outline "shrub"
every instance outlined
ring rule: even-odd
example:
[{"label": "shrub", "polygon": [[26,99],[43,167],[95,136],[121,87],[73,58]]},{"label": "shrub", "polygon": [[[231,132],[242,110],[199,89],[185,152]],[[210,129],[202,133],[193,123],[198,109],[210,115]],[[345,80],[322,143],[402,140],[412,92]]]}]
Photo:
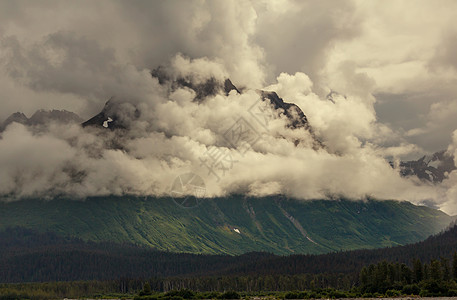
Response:
[{"label": "shrub", "polygon": [[419,295],[420,291],[420,289],[418,285],[417,284],[414,284],[410,285],[406,285],[402,288],[401,293],[405,295]]},{"label": "shrub", "polygon": [[328,296],[333,299],[338,298],[347,298],[347,294],[344,292],[336,290],[332,290],[334,291],[329,292]]},{"label": "shrub", "polygon": [[287,292],[284,297],[286,299],[302,299],[304,298],[299,298],[299,296],[297,292]]},{"label": "shrub", "polygon": [[173,290],[166,293],[165,296],[172,297],[181,297],[184,299],[191,299],[195,298],[195,293],[192,291],[187,289],[183,289],[178,291],[177,290]]},{"label": "shrub", "polygon": [[239,299],[241,298],[239,294],[237,292],[233,291],[228,291],[224,293],[219,296],[219,299]]},{"label": "shrub", "polygon": [[387,290],[385,294],[387,295],[385,296],[392,297],[396,297],[401,295],[401,292],[397,290],[389,289],[391,290]]}]

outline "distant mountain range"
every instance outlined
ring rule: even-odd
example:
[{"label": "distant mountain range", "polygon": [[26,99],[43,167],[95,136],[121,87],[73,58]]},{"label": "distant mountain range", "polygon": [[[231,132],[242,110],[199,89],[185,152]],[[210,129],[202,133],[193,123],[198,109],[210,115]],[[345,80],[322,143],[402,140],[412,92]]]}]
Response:
[{"label": "distant mountain range", "polygon": [[[12,114],[0,124],[0,132],[6,129],[10,124],[14,122],[28,126],[44,125],[51,122],[60,123],[80,123],[83,127],[92,126],[101,128],[118,129],[126,129],[126,125],[118,115],[117,111],[122,102],[110,100],[106,102],[101,112],[83,123],[83,119],[76,114],[65,110],[37,110],[29,119],[24,113],[18,112]],[[401,176],[416,176],[422,180],[437,183],[442,182],[447,176],[451,172],[456,169],[453,156],[447,153],[443,150],[430,155],[425,155],[416,160],[406,161],[401,161],[399,166]],[[291,121],[290,126],[297,128],[311,129],[306,116],[296,104],[287,103],[274,92],[259,91],[264,100],[270,101],[275,109],[282,109]],[[225,90],[232,89],[236,89],[228,79]],[[135,114],[139,117],[140,112],[137,110]]]},{"label": "distant mountain range", "polygon": [[[109,100],[105,105],[101,112],[83,123],[83,119],[76,114],[65,110],[38,110],[29,118],[24,114],[20,112],[12,113],[0,126],[0,132],[4,130],[9,125],[14,122],[29,126],[45,125],[51,122],[60,123],[79,123],[84,127],[91,126],[113,130],[118,129],[127,129],[127,125],[117,113],[118,107],[123,102]],[[446,179],[449,173],[456,169],[454,162],[454,157],[443,150],[430,155],[425,155],[416,160],[405,161],[401,161],[399,165],[400,173],[403,177],[414,176],[426,182],[439,183]],[[260,93],[264,100],[269,100],[276,109],[282,109],[286,112],[285,114],[291,121],[290,126],[297,128],[303,128],[312,132],[312,128],[310,127],[306,116],[296,104],[287,103],[274,92],[269,92],[261,91]],[[316,139],[315,146],[320,148],[323,144]],[[139,117],[140,112],[137,110],[135,114]],[[230,87],[232,82],[228,81]]]},{"label": "distant mountain range", "polygon": [[[130,115],[128,121],[123,115],[122,108],[124,101],[113,97],[107,101],[101,112],[86,121],[81,118],[75,113],[63,110],[38,110],[29,118],[21,112],[12,113],[0,126],[0,132],[4,130],[10,124],[15,122],[29,126],[43,125],[50,122],[65,123],[79,123],[84,127],[92,127],[103,128],[112,130],[121,129],[128,129],[131,119],[138,119],[142,113],[137,109]],[[422,180],[427,182],[438,183],[442,182],[448,175],[452,171],[456,169],[453,156],[442,150],[431,155],[425,155],[417,160],[405,161],[401,161],[399,165],[400,173],[403,177],[415,176]],[[228,95],[232,90],[240,94],[243,89],[238,89],[228,78],[224,82],[220,82],[212,78],[202,83],[194,83],[190,78],[178,78],[173,80],[166,72],[164,68],[157,68],[150,73],[163,85],[168,85],[171,90],[184,87],[194,90],[195,94],[194,101],[198,102],[203,101],[205,97],[221,93]],[[288,125],[293,128],[302,128],[310,132],[315,141],[313,144],[314,149],[325,147],[318,139],[314,137],[313,131],[304,112],[295,104],[286,102],[273,91],[263,91],[259,90],[258,92],[263,101],[268,101],[277,112],[278,114],[284,114],[290,121]],[[329,101],[333,101],[333,97],[334,91],[327,96]],[[296,143],[301,142],[297,140]]]},{"label": "distant mountain range", "polygon": [[20,226],[41,231],[52,231],[64,236],[76,237],[94,241],[128,242],[149,246],[155,249],[177,252],[216,254],[240,254],[252,251],[264,251],[280,254],[309,253],[325,253],[334,251],[402,245],[419,241],[446,228],[455,218],[440,211],[423,206],[416,206],[408,202],[384,201],[317,200],[313,201],[300,201],[277,196],[258,198],[235,196],[224,198],[201,199],[200,205],[192,208],[183,208],[170,197],[158,198],[125,196],[89,198],[83,201],[61,199],[47,200],[24,200],[0,204],[0,230],[9,227]]},{"label": "distant mountain range", "polygon": [[29,119],[24,113],[18,112],[14,113],[7,118],[0,126],[0,131],[3,131],[9,125],[14,122],[29,126],[44,125],[52,122],[59,123],[80,123],[84,120],[76,114],[65,110],[37,110]]},{"label": "distant mountain range", "polygon": [[[240,91],[228,78],[223,82],[219,82],[214,79],[210,79],[202,83],[196,84],[189,80],[184,78],[178,78],[177,80],[170,82],[170,79],[159,70],[152,71],[152,76],[157,77],[160,83],[164,85],[168,84],[171,89],[175,89],[184,87],[191,89],[195,92],[195,96],[194,101],[199,102],[203,101],[205,97],[221,93],[229,94],[232,90],[240,93]],[[282,113],[290,120],[289,126],[293,128],[302,128],[306,130],[310,130],[310,126],[306,116],[302,110],[295,104],[286,102],[278,96],[276,92],[270,91],[263,91],[259,90],[258,92],[262,100],[270,102],[273,108],[277,111],[278,115]],[[102,127],[112,129],[127,129],[129,125],[124,122],[120,112],[123,102],[115,98],[111,98],[103,107],[102,111],[82,124],[84,128],[88,126]],[[135,120],[140,117],[140,112],[137,108],[132,116]]]}]

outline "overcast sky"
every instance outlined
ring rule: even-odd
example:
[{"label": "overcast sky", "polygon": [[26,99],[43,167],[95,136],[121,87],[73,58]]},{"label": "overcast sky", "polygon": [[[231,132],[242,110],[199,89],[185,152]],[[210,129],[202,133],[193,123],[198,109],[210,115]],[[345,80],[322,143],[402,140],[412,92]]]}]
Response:
[{"label": "overcast sky", "polygon": [[[262,88],[277,91],[284,100],[298,104],[307,116],[317,135],[327,143],[331,153],[344,153],[360,157],[368,145],[371,157],[418,157],[424,153],[453,148],[452,134],[457,128],[457,32],[455,28],[457,1],[399,1],[395,0],[369,1],[356,0],[314,1],[273,0],[259,1],[91,1],[41,1],[0,0],[0,121],[19,110],[29,116],[38,109],[67,109],[87,119],[98,113],[110,97],[148,102],[154,109],[154,117],[159,118],[156,105],[172,100],[182,106],[183,112],[192,107],[184,102],[188,95],[157,95],[152,99],[158,88],[146,78],[150,70],[160,65],[171,65],[176,72],[231,78],[235,85],[249,91]],[[194,121],[210,132],[214,129],[206,117],[198,116]],[[4,135],[13,139],[14,134],[21,134],[34,141],[22,128],[13,128]],[[171,115],[167,129],[183,134]],[[193,141],[210,144],[200,133],[194,139],[192,131],[187,136]],[[340,100],[326,103],[326,95],[333,91],[337,93]],[[238,182],[226,182],[226,189],[233,191]],[[264,178],[258,182],[250,183],[252,187],[268,181]],[[354,194],[371,194],[366,189]],[[340,187],[346,186],[347,182],[337,182]],[[395,191],[405,189],[401,183]],[[395,193],[381,195],[394,198]],[[355,166],[359,162],[345,161]],[[337,187],[330,192],[340,193]],[[305,197],[322,196],[316,193]],[[275,165],[275,156],[269,161]],[[346,168],[342,163],[337,169]],[[295,159],[302,157],[300,152]]]},{"label": "overcast sky", "polygon": [[416,143],[428,151],[444,149],[451,142],[451,133],[457,126],[454,116],[457,112],[457,32],[455,28],[457,5],[456,1],[255,1],[251,2],[217,1],[71,1],[8,1],[0,0],[1,78],[0,82],[1,120],[16,111],[22,111],[29,115],[39,108],[71,109],[85,118],[91,116],[115,92],[109,81],[101,78],[109,74],[114,77],[119,70],[131,64],[139,69],[151,68],[164,63],[179,51],[190,58],[207,57],[221,60],[227,67],[234,82],[239,85],[251,85],[258,88],[271,83],[282,72],[293,74],[298,71],[306,73],[323,94],[329,89],[344,93],[344,88],[335,78],[344,66],[350,66],[352,72],[366,75],[370,82],[369,92],[375,96],[377,117],[408,141]]}]

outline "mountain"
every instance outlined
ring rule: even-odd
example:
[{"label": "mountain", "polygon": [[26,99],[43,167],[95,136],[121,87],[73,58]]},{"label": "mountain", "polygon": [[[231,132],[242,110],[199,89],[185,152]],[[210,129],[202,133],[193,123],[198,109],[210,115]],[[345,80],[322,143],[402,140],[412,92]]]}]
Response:
[{"label": "mountain", "polygon": [[220,81],[213,77],[203,81],[197,81],[192,77],[186,77],[180,76],[176,77],[170,74],[169,70],[161,65],[160,67],[153,69],[150,74],[154,78],[156,78],[161,85],[168,85],[171,90],[175,90],[184,87],[189,88],[195,92],[195,96],[194,101],[200,102],[205,98],[209,96],[213,96],[217,94],[222,92],[228,95],[230,91],[234,90],[238,93],[242,92],[227,78],[224,82]]},{"label": "mountain", "polygon": [[[122,116],[122,102],[113,97],[107,101],[101,112],[96,115],[88,120],[82,123],[83,127],[93,126],[103,128],[112,129],[110,130],[119,129],[127,129],[128,125]],[[134,118],[138,118],[140,116],[140,112],[137,108],[134,114]]]},{"label": "mountain", "polygon": [[447,177],[449,173],[456,169],[454,162],[454,157],[445,151],[440,151],[431,155],[422,157],[417,160],[413,160],[404,162],[400,162],[400,174],[403,176],[416,176],[422,180],[435,183],[439,183],[443,181]]},{"label": "mountain", "polygon": [[273,106],[276,110],[280,109],[284,110],[284,113],[289,120],[291,120],[291,124],[289,126],[293,128],[303,128],[308,129],[309,127],[308,119],[301,109],[295,104],[286,102],[278,96],[276,92],[270,91],[259,91],[260,94],[263,100],[268,100]]},{"label": "mountain", "polygon": [[[426,182],[439,183],[443,181],[449,175],[447,174],[456,169],[453,156],[444,151],[440,151],[430,155],[425,155],[417,160],[405,161],[401,161],[399,165],[400,171],[400,175],[404,177],[414,176]],[[157,68],[151,72],[151,76],[157,79],[160,84],[166,86],[171,90],[175,90],[179,88],[189,88],[195,92],[195,96],[194,101],[199,103],[204,101],[206,97],[215,95],[221,93],[228,95],[232,90],[242,94],[242,89],[238,89],[228,78],[224,82],[211,78],[203,82],[194,82],[192,78],[179,77],[175,78],[168,74],[166,70],[162,68]],[[82,127],[92,126],[102,128],[107,128],[112,130],[119,129],[129,129],[130,123],[138,119],[141,115],[141,111],[137,107],[133,111],[122,107],[128,103],[113,97],[106,103],[101,112],[83,123]],[[313,149],[321,149],[326,147],[315,135],[304,112],[296,104],[287,102],[274,91],[257,90],[262,101],[268,102],[274,110],[277,115],[284,114],[289,121],[288,127],[294,129],[300,129],[307,130],[313,139],[312,145]],[[333,98],[336,96],[344,96],[332,91],[327,96],[328,100],[334,102]],[[296,139],[295,144],[297,145],[301,142]],[[16,116],[19,120],[22,116]],[[390,163],[394,168],[394,162]]]},{"label": "mountain", "polygon": [[24,113],[18,112],[14,113],[7,118],[0,126],[0,131],[3,131],[9,125],[14,122],[29,126],[45,125],[52,122],[61,123],[81,123],[82,119],[75,113],[64,110],[41,110],[36,111],[29,119]]},{"label": "mountain", "polygon": [[14,122],[19,123],[25,125],[27,125],[28,121],[28,119],[24,114],[20,112],[18,112],[11,114],[0,126],[0,131],[2,131],[10,124]]},{"label": "mountain", "polygon": [[[211,78],[203,82],[195,82],[190,78],[179,77],[173,80],[162,68],[157,68],[151,72],[151,76],[157,79],[161,85],[167,85],[172,91],[181,88],[187,88],[195,91],[195,97],[192,101],[199,102],[204,101],[206,97],[215,95],[219,93],[227,95],[232,91],[241,92],[228,78],[223,81],[219,81],[214,78]],[[122,106],[126,103],[119,99],[113,97],[106,102],[101,112],[83,123],[82,124],[83,127],[92,126],[113,129],[128,129],[128,122],[137,119],[141,116],[140,110],[136,108],[134,114],[126,118]],[[268,101],[277,113],[278,115],[282,113],[290,120],[289,127],[294,129],[298,128],[302,128],[306,130],[310,130],[310,126],[306,116],[302,110],[295,104],[286,102],[273,91],[265,91],[259,90],[258,92],[263,102]]]},{"label": "mountain", "polygon": [[[188,88],[194,91],[196,96],[195,95],[194,101],[199,102],[203,101],[206,97],[215,95],[218,93],[223,93],[228,95],[230,91],[234,90],[239,93],[241,93],[228,78],[223,82],[218,82],[215,78],[211,78],[201,83],[195,83],[189,78],[180,77],[173,80],[170,77],[163,68],[157,68],[151,72],[151,76],[157,79],[161,85],[169,85],[170,89],[175,90],[179,88]],[[101,112],[81,124],[84,127],[92,126],[102,128],[107,128],[112,130],[119,129],[128,129],[130,121],[134,121],[141,116],[141,111],[137,108],[135,108],[134,113],[126,117],[126,113],[123,107],[127,103],[120,99],[112,96],[105,104]]]},{"label": "mountain", "polygon": [[95,241],[129,242],[149,246],[159,250],[180,252],[235,255],[253,251],[264,251],[280,254],[305,253],[325,253],[334,251],[402,245],[419,241],[442,230],[455,219],[440,211],[406,202],[367,200],[369,201],[329,200],[301,201],[279,197],[250,198],[241,196],[233,196],[225,198],[200,199],[198,207],[184,207],[170,197],[157,198],[128,196],[120,197],[92,197],[82,201],[64,199],[44,200],[33,199],[6,203],[0,203],[0,230],[16,225],[41,231],[52,231],[64,236],[70,236]]},{"label": "mountain", "polygon": [[37,111],[30,117],[28,121],[28,125],[41,125],[46,124],[51,122],[62,123],[81,123],[83,119],[74,113],[64,110],[44,110],[42,109]]}]

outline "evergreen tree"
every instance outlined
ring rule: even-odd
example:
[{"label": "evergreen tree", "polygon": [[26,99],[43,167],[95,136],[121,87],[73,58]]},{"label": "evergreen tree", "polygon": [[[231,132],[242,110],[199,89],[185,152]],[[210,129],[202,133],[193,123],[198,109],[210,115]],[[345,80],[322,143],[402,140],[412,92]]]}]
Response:
[{"label": "evergreen tree", "polygon": [[424,278],[424,274],[423,265],[420,259],[416,259],[413,264],[413,268],[414,282],[417,283],[423,280]]},{"label": "evergreen tree", "polygon": [[151,285],[147,282],[146,282],[143,287],[143,289],[140,293],[140,295],[151,295],[152,293]]},{"label": "evergreen tree", "polygon": [[400,279],[403,284],[410,284],[412,281],[412,272],[410,268],[405,264],[401,264],[400,269],[401,277]]},{"label": "evergreen tree", "polygon": [[430,279],[430,268],[428,264],[424,264],[423,267],[423,276],[422,280],[426,280]]},{"label": "evergreen tree", "polygon": [[362,288],[366,288],[367,287],[369,283],[368,278],[369,280],[369,275],[367,267],[363,267],[360,273],[359,280],[360,280],[360,284]]},{"label": "evergreen tree", "polygon": [[452,273],[454,280],[456,280],[457,282],[457,251],[455,252],[454,252],[453,256],[452,269]]},{"label": "evergreen tree", "polygon": [[445,281],[449,281],[451,276],[451,273],[449,265],[449,260],[443,257],[441,257],[442,276],[442,279]]},{"label": "evergreen tree", "polygon": [[430,263],[430,278],[435,281],[440,281],[442,280],[442,276],[441,263],[437,260],[433,259]]}]

